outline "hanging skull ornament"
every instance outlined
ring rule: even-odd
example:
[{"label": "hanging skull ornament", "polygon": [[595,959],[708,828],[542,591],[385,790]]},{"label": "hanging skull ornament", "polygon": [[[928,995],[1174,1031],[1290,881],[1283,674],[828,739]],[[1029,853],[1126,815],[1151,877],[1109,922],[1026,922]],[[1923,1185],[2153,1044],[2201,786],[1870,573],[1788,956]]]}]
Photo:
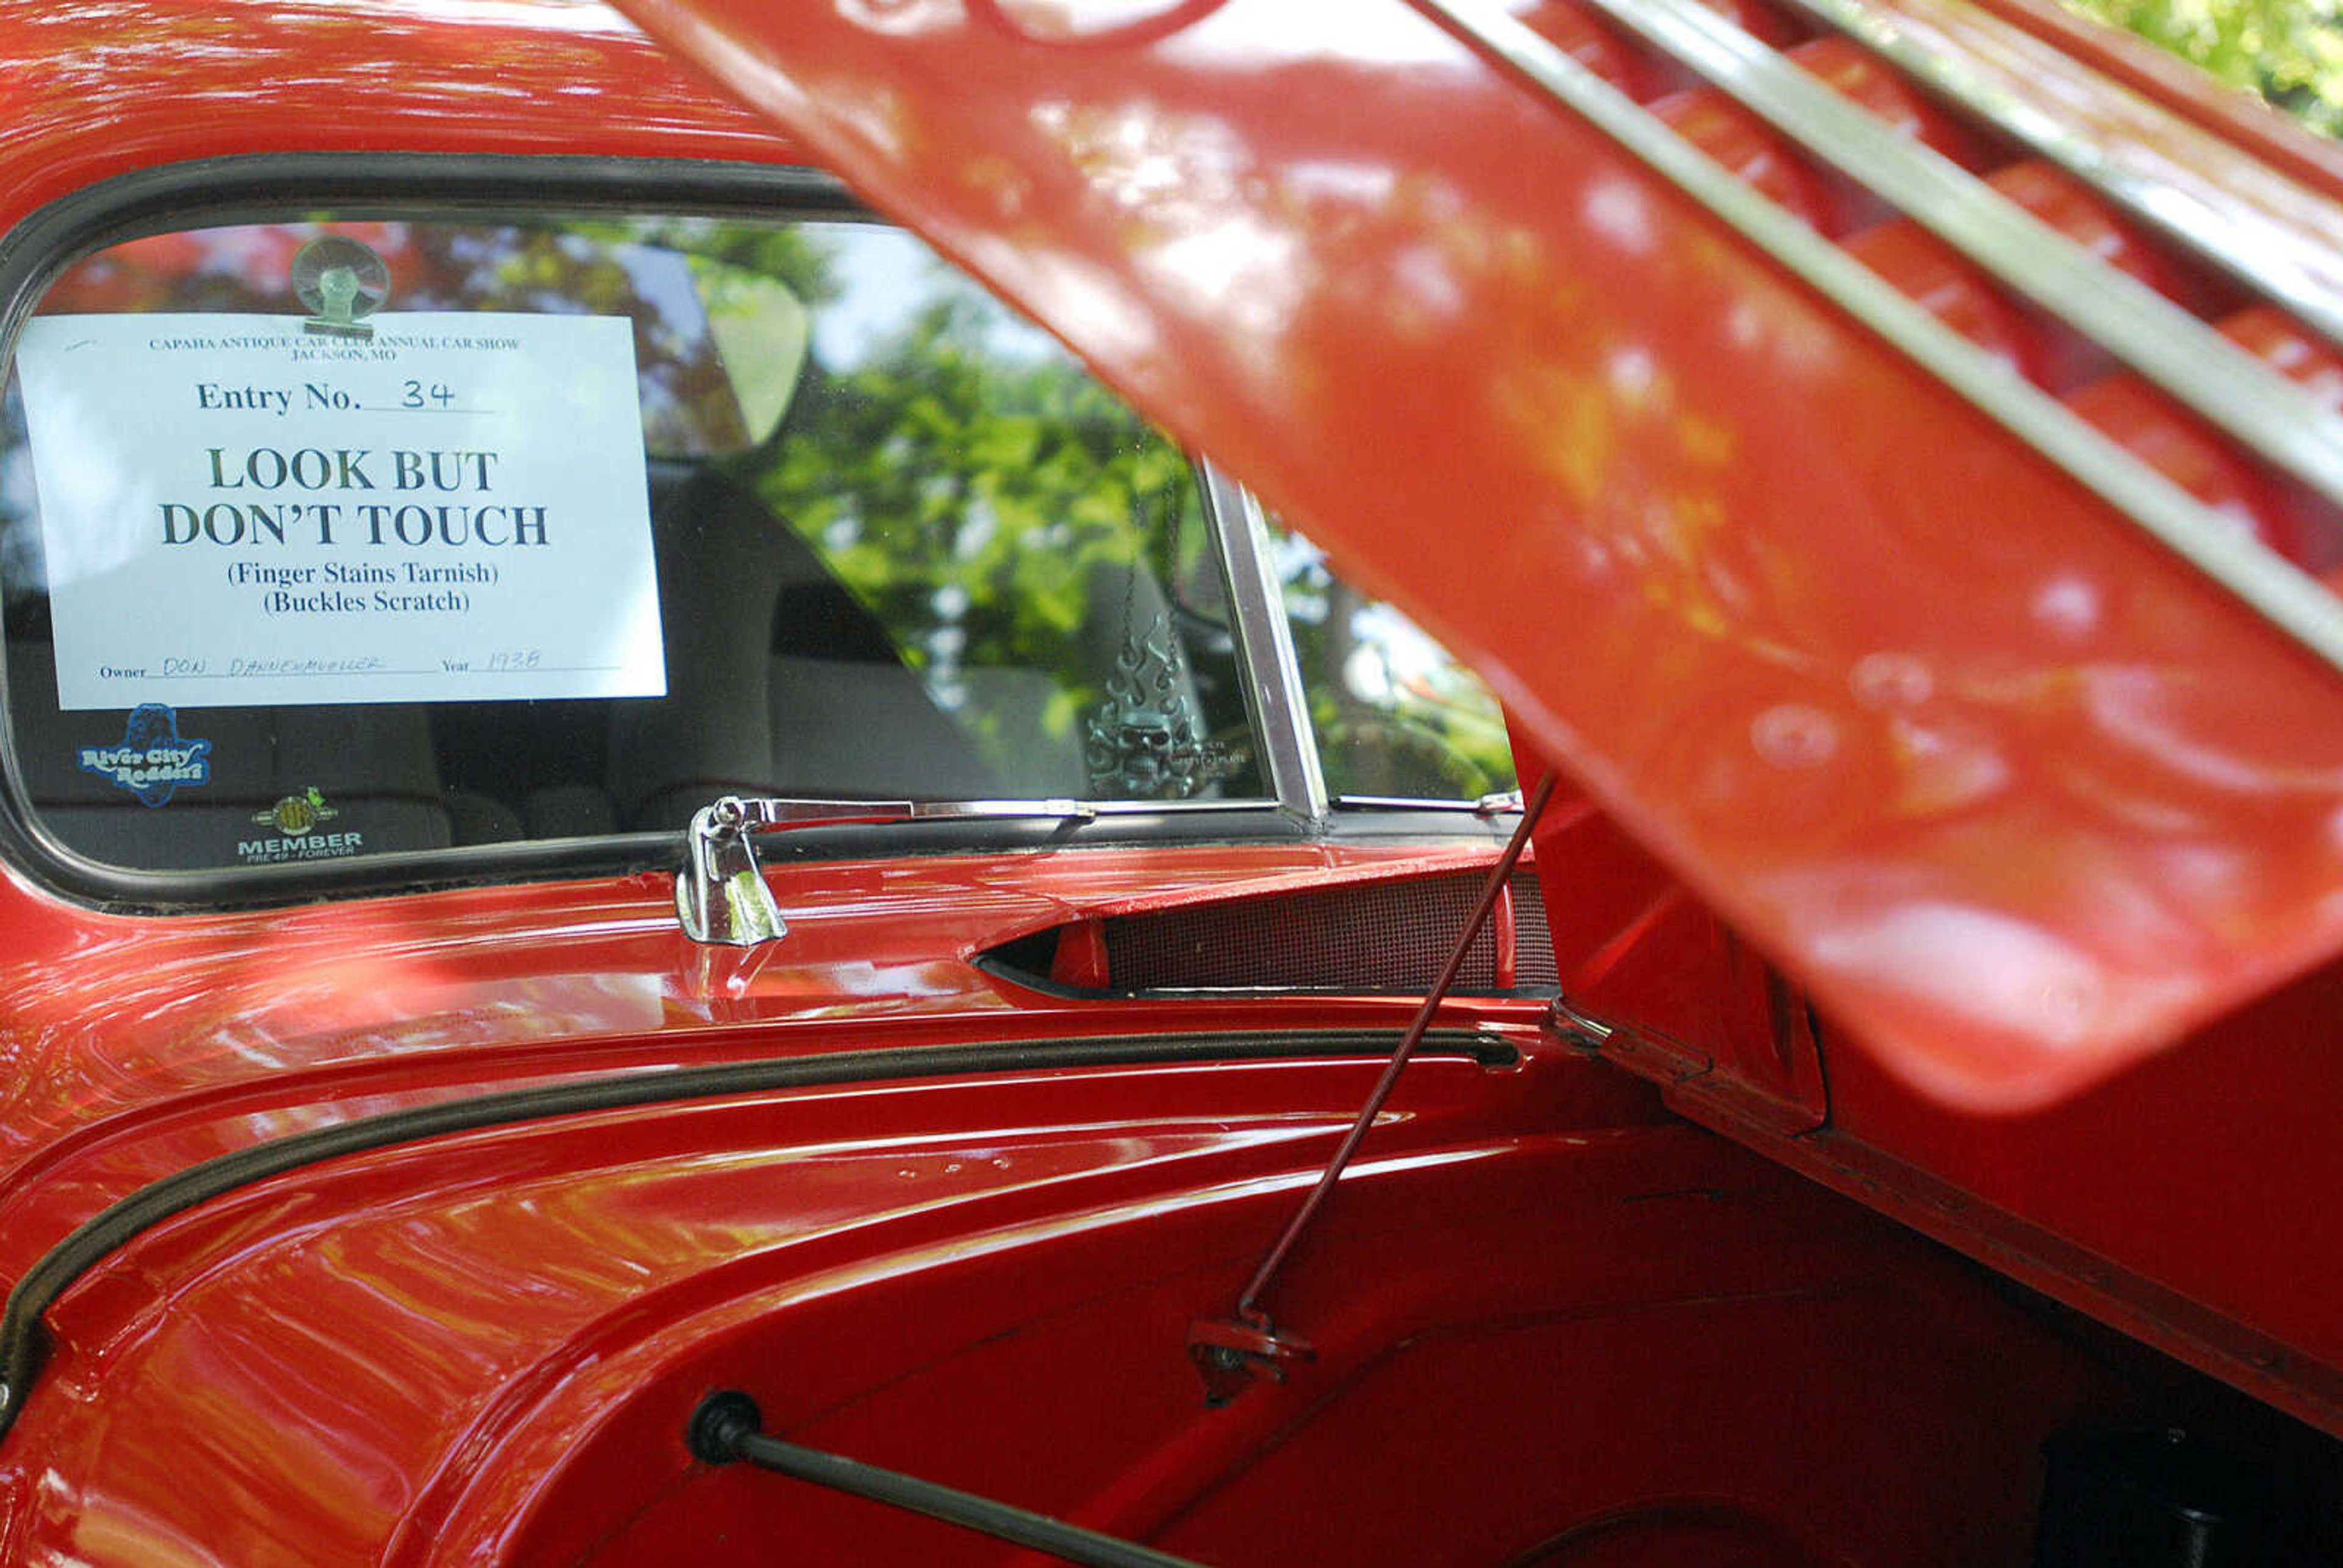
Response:
[{"label": "hanging skull ornament", "polygon": [[1126,638],[1107,683],[1107,699],[1084,719],[1085,761],[1094,792],[1115,799],[1184,799],[1227,769],[1214,765],[1213,749],[1206,744],[1194,707],[1185,659],[1166,612],[1159,613],[1139,637]]}]

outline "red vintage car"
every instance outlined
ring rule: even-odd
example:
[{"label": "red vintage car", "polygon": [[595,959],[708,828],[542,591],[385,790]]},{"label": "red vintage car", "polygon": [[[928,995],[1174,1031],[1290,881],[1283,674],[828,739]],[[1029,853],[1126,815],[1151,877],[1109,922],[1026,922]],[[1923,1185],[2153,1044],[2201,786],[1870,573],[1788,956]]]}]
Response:
[{"label": "red vintage car", "polygon": [[2330,1045],[2343,945],[2343,156],[2122,41],[2021,0],[437,0],[0,2],[0,1563],[35,1564],[802,1563],[2041,1564],[2331,1562],[2343,1555],[2343,1060]]}]

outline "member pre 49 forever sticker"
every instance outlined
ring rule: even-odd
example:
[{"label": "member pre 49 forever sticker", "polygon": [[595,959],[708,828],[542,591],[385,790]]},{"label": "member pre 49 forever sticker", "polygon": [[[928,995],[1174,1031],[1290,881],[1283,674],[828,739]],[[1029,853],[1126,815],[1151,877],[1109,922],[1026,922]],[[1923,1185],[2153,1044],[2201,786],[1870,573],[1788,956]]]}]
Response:
[{"label": "member pre 49 forever sticker", "polygon": [[116,747],[83,747],[79,753],[79,768],[109,780],[151,809],[165,806],[180,788],[205,785],[210,778],[209,740],[181,738],[174,708],[162,703],[139,704],[129,715],[123,741]]},{"label": "member pre 49 forever sticker", "polygon": [[237,859],[246,864],[267,864],[345,857],[364,852],[363,835],[356,831],[318,831],[322,826],[341,815],[318,789],[312,787],[299,793],[287,796],[252,818],[256,826],[274,829],[276,834],[238,840]]}]

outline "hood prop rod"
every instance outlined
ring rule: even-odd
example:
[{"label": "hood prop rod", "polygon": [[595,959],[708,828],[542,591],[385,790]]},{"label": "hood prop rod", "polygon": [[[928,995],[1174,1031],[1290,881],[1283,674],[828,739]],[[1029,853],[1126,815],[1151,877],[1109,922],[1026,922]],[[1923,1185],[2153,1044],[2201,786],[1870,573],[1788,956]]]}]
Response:
[{"label": "hood prop rod", "polygon": [[746,1392],[727,1390],[707,1395],[688,1420],[685,1443],[696,1459],[718,1467],[744,1460],[759,1468],[926,1516],[1041,1552],[1085,1568],[1201,1568],[1189,1560],[942,1484],[765,1435],[758,1405]]},{"label": "hood prop rod", "polygon": [[1299,1241],[1317,1217],[1381,1111],[1459,975],[1476,938],[1507,892],[1511,876],[1552,793],[1557,775],[1549,770],[1522,808],[1522,819],[1494,866],[1445,963],[1362,1109],[1311,1191],[1307,1194],[1241,1293],[1233,1315],[1223,1319],[1199,1319],[1190,1326],[1187,1350],[1203,1379],[1208,1406],[1225,1406],[1263,1372],[1282,1383],[1287,1362],[1313,1359],[1314,1349],[1306,1340],[1279,1332],[1260,1302]]}]

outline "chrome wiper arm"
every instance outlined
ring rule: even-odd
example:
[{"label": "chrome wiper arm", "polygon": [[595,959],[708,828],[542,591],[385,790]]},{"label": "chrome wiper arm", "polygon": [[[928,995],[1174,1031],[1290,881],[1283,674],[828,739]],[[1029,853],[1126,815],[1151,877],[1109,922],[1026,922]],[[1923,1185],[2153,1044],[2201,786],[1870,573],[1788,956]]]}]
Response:
[{"label": "chrome wiper arm", "polygon": [[761,873],[752,845],[756,834],[809,827],[935,819],[1039,818],[1087,820],[1098,815],[1095,806],[1070,799],[924,801],[724,796],[695,814],[688,830],[686,860],[677,875],[675,899],[684,935],[697,942],[748,947],[785,936],[788,926]]},{"label": "chrome wiper arm", "polygon": [[912,802],[724,796],[695,813],[688,829],[686,859],[676,879],[675,900],[684,935],[700,943],[752,946],[786,935],[787,924],[762,876],[751,842],[756,833],[822,824],[898,822],[910,819]]}]

